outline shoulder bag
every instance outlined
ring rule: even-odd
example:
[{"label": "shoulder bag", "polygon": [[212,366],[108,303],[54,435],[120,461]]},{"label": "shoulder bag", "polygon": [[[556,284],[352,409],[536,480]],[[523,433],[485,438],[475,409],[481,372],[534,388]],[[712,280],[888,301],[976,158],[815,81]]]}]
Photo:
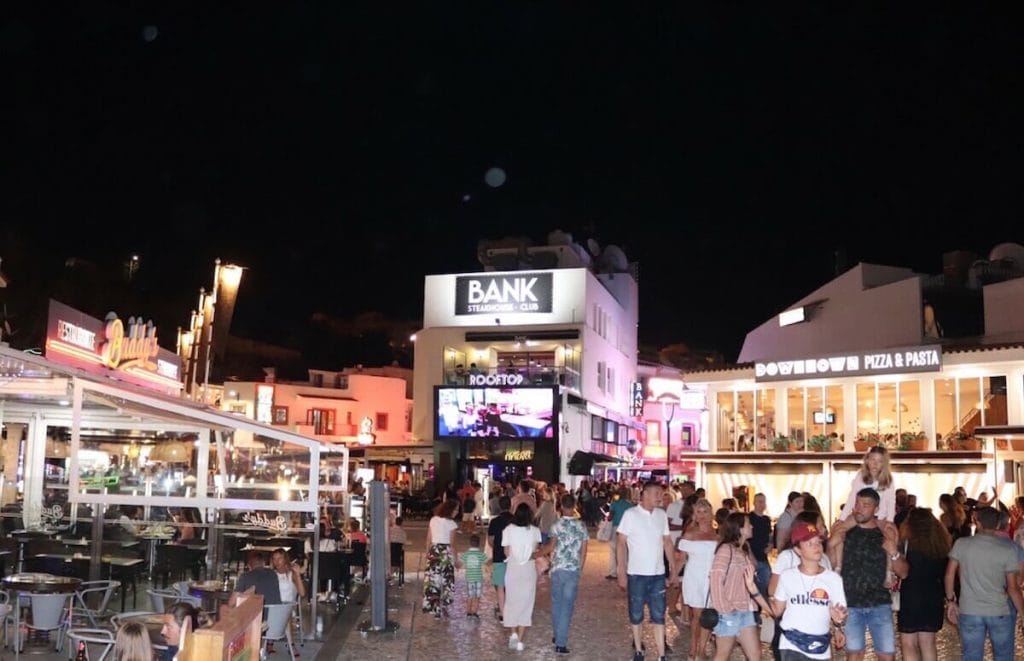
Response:
[{"label": "shoulder bag", "polygon": [[597,541],[609,542],[612,540],[613,530],[613,526],[611,520],[605,519],[600,522],[596,535]]},{"label": "shoulder bag", "polygon": [[[713,630],[717,625],[719,621],[719,612],[712,606],[710,606],[710,584],[706,599],[705,606],[700,615],[699,622],[702,627],[709,630]],[[730,558],[723,576],[722,586],[724,587],[732,559],[732,545],[730,545]]]}]

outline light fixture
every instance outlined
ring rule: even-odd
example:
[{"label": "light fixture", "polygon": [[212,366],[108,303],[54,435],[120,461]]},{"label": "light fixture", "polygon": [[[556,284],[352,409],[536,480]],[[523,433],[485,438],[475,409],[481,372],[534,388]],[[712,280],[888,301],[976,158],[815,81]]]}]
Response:
[{"label": "light fixture", "polygon": [[149,461],[157,461],[165,463],[189,463],[193,446],[189,443],[174,441],[159,442],[148,455]]},{"label": "light fixture", "polygon": [[[908,406],[901,400],[899,400],[898,404],[900,412],[905,413],[909,412]],[[891,408],[891,412],[896,412],[897,408],[897,404],[895,402]]]}]

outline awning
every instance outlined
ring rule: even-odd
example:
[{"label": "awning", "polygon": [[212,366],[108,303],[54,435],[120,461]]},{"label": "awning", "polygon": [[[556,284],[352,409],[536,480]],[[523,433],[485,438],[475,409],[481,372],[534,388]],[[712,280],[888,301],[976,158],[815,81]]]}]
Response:
[{"label": "awning", "polygon": [[588,452],[587,454],[593,458],[595,464],[616,465],[622,464],[624,460],[599,453]]}]

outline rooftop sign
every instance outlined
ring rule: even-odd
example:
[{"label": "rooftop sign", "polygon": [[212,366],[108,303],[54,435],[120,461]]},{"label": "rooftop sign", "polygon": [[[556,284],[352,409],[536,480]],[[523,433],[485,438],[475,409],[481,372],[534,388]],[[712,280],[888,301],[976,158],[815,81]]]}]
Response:
[{"label": "rooftop sign", "polygon": [[883,375],[942,371],[942,353],[940,344],[912,347],[852,352],[821,357],[755,362],[755,381],[760,382],[782,381],[799,379]]}]

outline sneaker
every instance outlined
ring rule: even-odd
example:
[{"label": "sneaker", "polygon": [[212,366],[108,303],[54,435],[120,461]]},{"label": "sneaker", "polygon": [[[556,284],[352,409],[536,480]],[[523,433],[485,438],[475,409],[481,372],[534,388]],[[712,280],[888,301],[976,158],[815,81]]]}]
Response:
[{"label": "sneaker", "polygon": [[508,644],[509,648],[515,650],[520,643],[518,637],[517,633],[513,633],[509,635],[509,640]]},{"label": "sneaker", "polygon": [[521,652],[524,651],[525,647],[523,642],[517,642],[515,647],[515,651]]},{"label": "sneaker", "polygon": [[644,661],[645,655],[644,657],[644,652],[640,650],[635,650],[633,657],[633,661]]},{"label": "sneaker", "polygon": [[570,650],[564,646],[555,646],[555,654],[562,655],[566,655],[570,654]]}]

